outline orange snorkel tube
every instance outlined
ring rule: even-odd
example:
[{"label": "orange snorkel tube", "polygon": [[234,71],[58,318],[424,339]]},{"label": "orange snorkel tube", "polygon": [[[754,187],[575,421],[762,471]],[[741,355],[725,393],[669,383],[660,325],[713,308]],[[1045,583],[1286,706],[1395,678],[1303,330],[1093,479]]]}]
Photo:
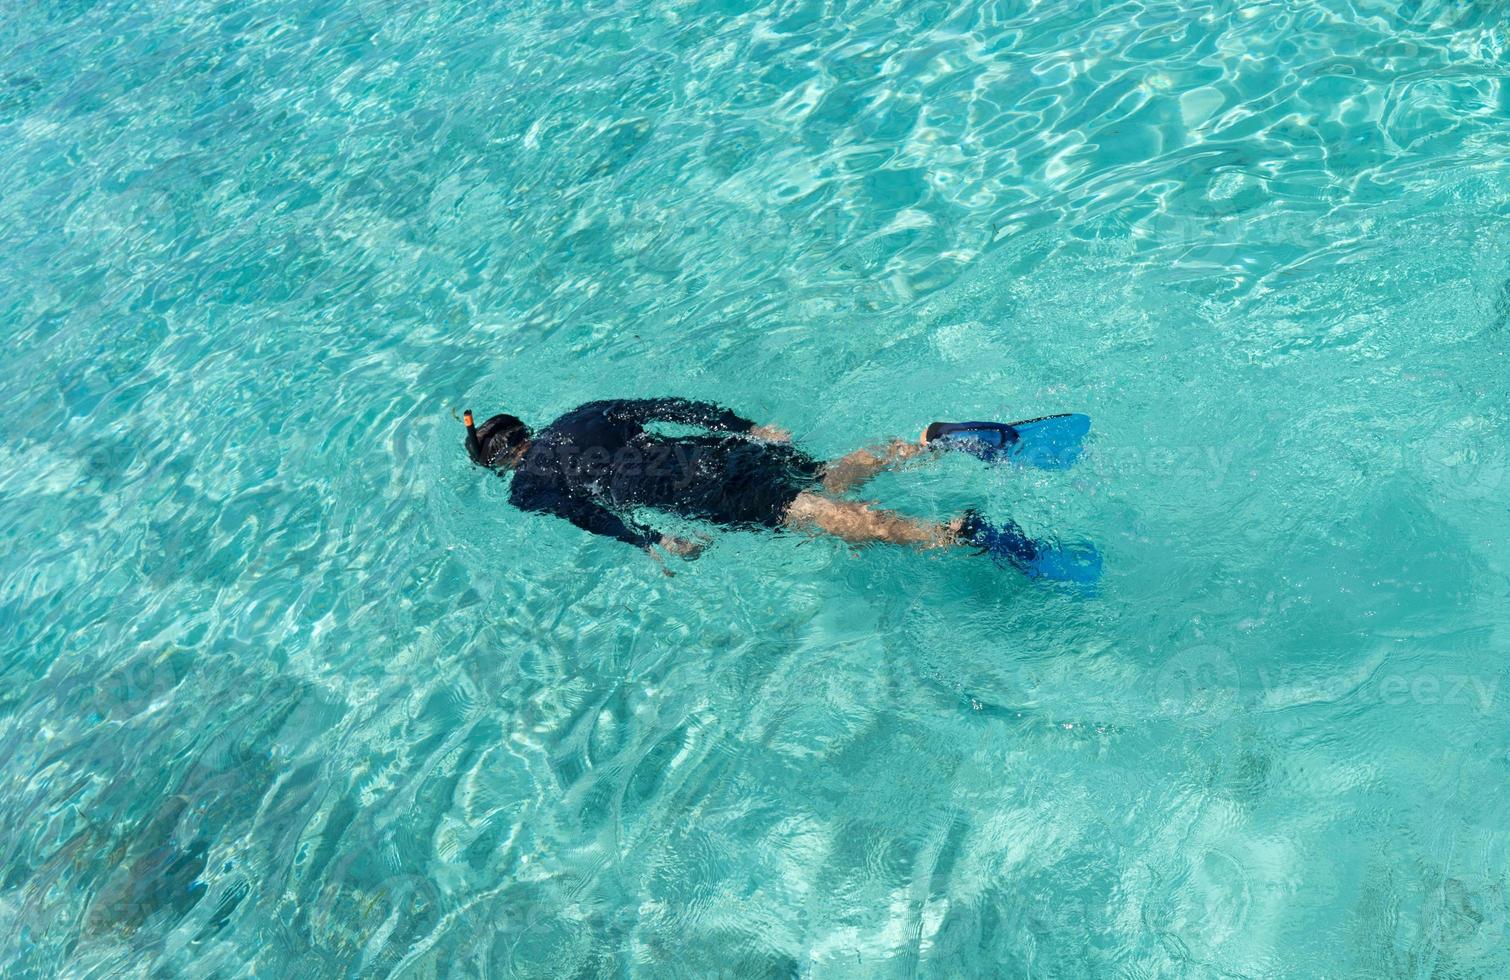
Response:
[{"label": "orange snorkel tube", "polygon": [[476,430],[472,411],[468,409],[463,411],[463,421],[466,428],[466,448],[472,460],[477,463],[482,464],[481,449]]}]

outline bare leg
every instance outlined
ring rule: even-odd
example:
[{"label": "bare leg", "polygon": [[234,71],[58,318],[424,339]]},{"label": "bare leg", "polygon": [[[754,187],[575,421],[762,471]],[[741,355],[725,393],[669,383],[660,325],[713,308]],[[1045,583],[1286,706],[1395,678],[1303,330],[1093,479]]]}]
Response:
[{"label": "bare leg", "polygon": [[937,548],[955,544],[960,520],[945,524],[922,521],[856,501],[838,500],[814,493],[802,493],[792,503],[785,515],[785,521],[789,526],[815,528],[854,544],[877,542],[911,545],[923,548]]},{"label": "bare leg", "polygon": [[923,445],[897,439],[883,446],[857,450],[827,465],[823,482],[825,491],[832,494],[840,494],[864,483],[885,469],[895,466],[928,451]]}]

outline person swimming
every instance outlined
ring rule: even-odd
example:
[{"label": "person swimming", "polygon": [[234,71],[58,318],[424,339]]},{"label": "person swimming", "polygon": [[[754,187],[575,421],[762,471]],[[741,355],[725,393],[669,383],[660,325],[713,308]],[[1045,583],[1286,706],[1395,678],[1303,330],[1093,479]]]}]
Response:
[{"label": "person swimming", "polygon": [[[716,404],[679,398],[599,400],[579,406],[535,433],[517,416],[498,413],[477,428],[471,409],[464,412],[466,450],[473,462],[503,475],[514,473],[508,499],[517,508],[559,517],[584,530],[638,547],[660,561],[656,548],[688,560],[697,558],[708,543],[662,533],[625,517],[638,509],[655,510],[723,527],[818,530],[853,544],[880,542],[926,548],[975,546],[1035,577],[1093,581],[1101,560],[1095,555],[1093,572],[1083,551],[1077,557],[1050,543],[1033,541],[1010,522],[996,528],[969,511],[946,524],[918,519],[840,497],[883,471],[937,448],[964,448],[979,455],[983,439],[1012,447],[1024,444],[1018,429],[1004,423],[935,423],[916,444],[898,439],[826,463],[791,445],[787,430],[758,424]],[[645,428],[657,422],[702,430],[694,435],[664,435]]]}]

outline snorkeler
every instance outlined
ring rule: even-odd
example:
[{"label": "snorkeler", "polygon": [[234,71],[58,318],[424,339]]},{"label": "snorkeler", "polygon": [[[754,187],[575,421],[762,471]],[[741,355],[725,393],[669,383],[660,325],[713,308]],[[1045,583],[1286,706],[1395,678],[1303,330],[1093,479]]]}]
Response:
[{"label": "snorkeler", "polygon": [[[1035,577],[1092,583],[1100,572],[1100,557],[1088,544],[1069,549],[1028,538],[1013,522],[993,527],[971,511],[947,523],[924,521],[840,497],[881,472],[938,448],[957,448],[988,459],[1017,459],[1055,470],[1073,463],[1090,420],[1082,415],[1063,415],[1017,423],[933,423],[916,444],[899,439],[825,463],[790,445],[790,433],[773,426],[763,426],[712,403],[675,398],[596,401],[580,406],[536,433],[513,415],[496,414],[478,428],[469,409],[464,414],[467,453],[476,464],[513,476],[509,502],[522,509],[558,516],[585,530],[636,546],[660,561],[655,549],[694,560],[709,543],[661,533],[627,520],[625,514],[643,507],[725,527],[818,530],[854,544],[880,542],[926,548],[973,546]],[[656,422],[702,430],[698,434],[664,435],[646,429]]]}]

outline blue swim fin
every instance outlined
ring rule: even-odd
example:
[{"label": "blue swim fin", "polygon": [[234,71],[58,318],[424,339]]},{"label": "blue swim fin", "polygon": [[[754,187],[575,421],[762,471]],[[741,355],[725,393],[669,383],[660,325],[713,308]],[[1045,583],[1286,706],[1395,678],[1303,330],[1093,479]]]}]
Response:
[{"label": "blue swim fin", "polygon": [[983,421],[951,423],[935,421],[925,429],[924,438],[927,443],[965,451],[989,462],[1012,461],[1049,470],[1064,470],[1075,464],[1081,455],[1083,439],[1090,429],[1091,420],[1086,414],[1070,413],[1008,423]]},{"label": "blue swim fin", "polygon": [[971,510],[966,515],[960,531],[960,540],[979,547],[999,564],[1011,564],[1030,578],[1069,582],[1091,587],[1099,581],[1103,560],[1098,550],[1087,541],[1065,546],[1052,542],[1031,540],[1015,523],[1008,521],[999,527],[987,523]]}]

